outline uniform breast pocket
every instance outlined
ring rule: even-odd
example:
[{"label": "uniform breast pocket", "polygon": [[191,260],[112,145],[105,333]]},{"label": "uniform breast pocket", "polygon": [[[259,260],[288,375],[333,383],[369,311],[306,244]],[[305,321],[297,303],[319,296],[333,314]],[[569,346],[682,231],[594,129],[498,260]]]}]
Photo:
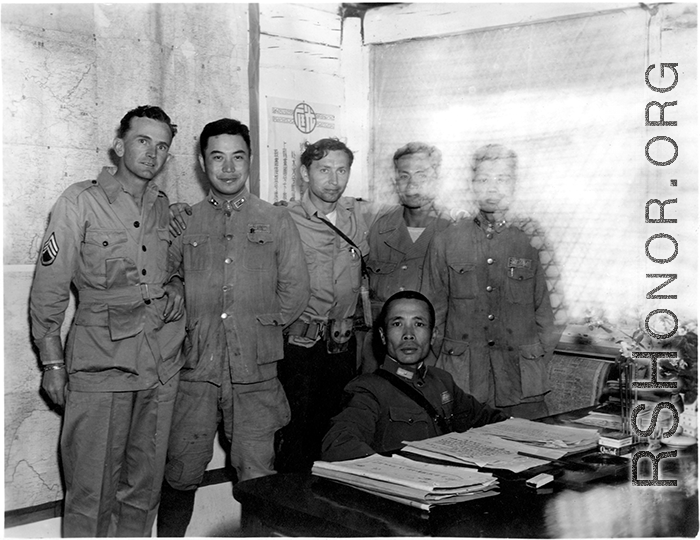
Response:
[{"label": "uniform breast pocket", "polygon": [[389,424],[382,442],[384,448],[389,449],[397,448],[401,446],[403,440],[422,440],[428,438],[430,434],[429,427],[429,420],[424,410],[417,405],[414,407],[389,407]]},{"label": "uniform breast pocket", "polygon": [[471,299],[476,297],[477,287],[475,265],[472,263],[449,263],[449,279],[450,295],[455,298]]},{"label": "uniform breast pocket", "polygon": [[392,295],[392,287],[398,288],[399,284],[395,283],[391,278],[397,267],[397,263],[388,261],[369,260],[367,264],[367,268],[370,275],[371,282],[371,286],[378,299],[385,299]]},{"label": "uniform breast pocket", "polygon": [[375,274],[381,276],[387,276],[393,273],[396,269],[397,263],[392,262],[388,261],[384,261],[370,260],[367,264],[367,269],[371,274]]},{"label": "uniform breast pocket", "polygon": [[247,239],[244,263],[245,267],[250,270],[261,271],[270,271],[274,268],[275,256],[275,243],[269,225],[249,225],[247,235]]},{"label": "uniform breast pocket", "polygon": [[517,268],[512,267],[507,269],[506,292],[508,301],[517,304],[530,304],[534,303],[534,297],[535,273],[534,269],[525,267]]},{"label": "uniform breast pocket", "polygon": [[105,276],[107,271],[106,264],[106,260],[130,258],[127,248],[128,242],[127,232],[123,230],[117,230],[93,229],[86,231],[84,240],[81,250],[81,255],[84,265],[90,269],[90,273],[101,276]]},{"label": "uniform breast pocket", "polygon": [[211,244],[209,235],[198,234],[196,235],[186,235],[183,239],[183,255],[185,271],[203,271],[209,269],[211,265]]}]

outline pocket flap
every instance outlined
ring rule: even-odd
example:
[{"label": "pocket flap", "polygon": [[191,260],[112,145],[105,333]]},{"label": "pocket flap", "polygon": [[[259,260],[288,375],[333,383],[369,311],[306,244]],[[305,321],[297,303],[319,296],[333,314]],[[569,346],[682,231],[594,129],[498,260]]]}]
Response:
[{"label": "pocket flap", "polygon": [[397,263],[386,261],[371,261],[367,263],[367,268],[372,272],[376,274],[391,274],[397,268]]},{"label": "pocket flap", "polygon": [[272,242],[273,238],[269,224],[253,224],[249,223],[248,226],[247,239],[251,242],[259,244],[264,244]]},{"label": "pocket flap", "polygon": [[508,277],[513,280],[518,281],[528,280],[533,278],[535,274],[534,268],[514,268],[510,267],[508,273]]},{"label": "pocket flap", "polygon": [[183,238],[183,243],[195,247],[204,244],[209,241],[209,235],[205,234],[193,234],[191,235],[185,235]]},{"label": "pocket flap", "polygon": [[123,230],[96,230],[87,230],[85,234],[85,243],[106,247],[112,245],[119,244],[127,242],[127,233]]},{"label": "pocket flap", "polygon": [[420,412],[412,409],[408,409],[404,407],[389,407],[389,417],[391,421],[412,424],[418,420],[420,415]]},{"label": "pocket flap", "polygon": [[523,345],[519,347],[519,352],[521,357],[527,359],[534,359],[543,357],[545,355],[545,351],[540,342],[533,344]]},{"label": "pocket flap", "polygon": [[476,265],[472,263],[450,263],[449,266],[453,271],[459,274],[464,274],[473,271]]},{"label": "pocket flap", "polygon": [[281,314],[279,313],[261,314],[256,316],[257,321],[261,324],[265,326],[279,326],[283,325]]},{"label": "pocket flap", "polygon": [[453,340],[445,338],[443,342],[442,349],[443,354],[454,356],[459,356],[465,353],[469,348],[469,343],[467,342]]}]

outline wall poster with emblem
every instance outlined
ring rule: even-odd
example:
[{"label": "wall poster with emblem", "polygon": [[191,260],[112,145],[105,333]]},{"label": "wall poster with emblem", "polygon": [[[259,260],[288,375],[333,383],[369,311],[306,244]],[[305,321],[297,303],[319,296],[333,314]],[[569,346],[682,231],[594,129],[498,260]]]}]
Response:
[{"label": "wall poster with emblem", "polygon": [[264,199],[273,202],[281,200],[289,201],[297,199],[301,196],[300,181],[298,177],[299,158],[304,149],[304,142],[314,142],[322,138],[338,136],[338,121],[341,106],[267,96],[266,100],[268,124],[268,150],[267,182],[261,177],[261,194]]}]

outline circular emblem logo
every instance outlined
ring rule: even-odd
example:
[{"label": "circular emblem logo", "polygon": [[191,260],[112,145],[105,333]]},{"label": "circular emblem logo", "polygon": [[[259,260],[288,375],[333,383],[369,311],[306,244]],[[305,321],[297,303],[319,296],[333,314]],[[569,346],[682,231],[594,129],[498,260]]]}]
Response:
[{"label": "circular emblem logo", "polygon": [[316,115],[312,107],[305,103],[300,103],[295,108],[293,113],[295,126],[303,133],[307,134],[311,132],[315,129],[317,122]]}]

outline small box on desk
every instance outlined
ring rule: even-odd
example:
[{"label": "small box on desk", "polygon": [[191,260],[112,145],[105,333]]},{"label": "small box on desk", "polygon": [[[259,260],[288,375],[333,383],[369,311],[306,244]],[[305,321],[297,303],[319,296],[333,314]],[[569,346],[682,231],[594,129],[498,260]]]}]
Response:
[{"label": "small box on desk", "polygon": [[630,444],[618,447],[599,444],[598,451],[602,454],[612,455],[617,456],[624,456],[629,454],[633,452],[638,445],[639,444]]}]

